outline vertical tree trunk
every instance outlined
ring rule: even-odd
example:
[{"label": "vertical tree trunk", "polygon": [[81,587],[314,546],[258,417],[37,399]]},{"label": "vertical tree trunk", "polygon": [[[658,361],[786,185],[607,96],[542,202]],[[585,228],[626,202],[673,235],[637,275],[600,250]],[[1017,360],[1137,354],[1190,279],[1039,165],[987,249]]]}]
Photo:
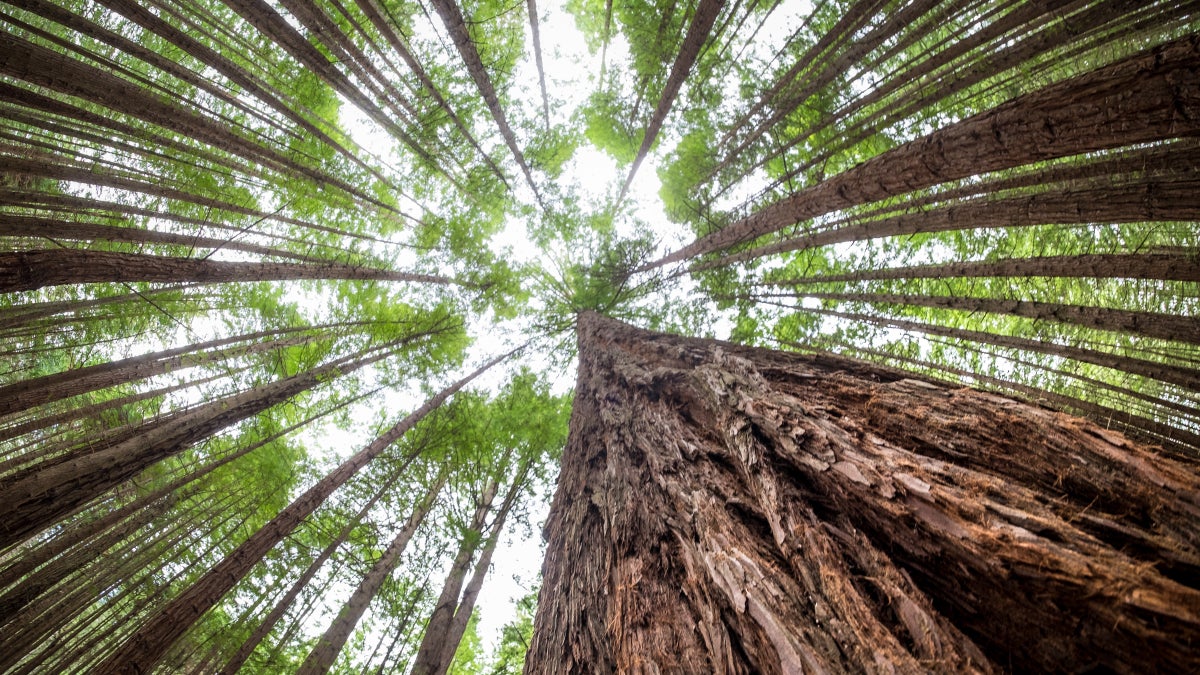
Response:
[{"label": "vertical tree trunk", "polygon": [[270,262],[237,262],[213,260],[206,257],[193,258],[110,252],[81,249],[45,249],[0,254],[0,293],[33,290],[47,286],[88,283],[143,282],[182,283],[187,282],[240,282],[309,279],[354,279],[449,284],[457,283],[444,277],[334,263],[310,264]]},{"label": "vertical tree trunk", "polygon": [[384,582],[391,574],[412,537],[432,509],[439,494],[446,481],[446,474],[444,470],[429,488],[423,500],[414,507],[414,511],[383,553],[375,562],[310,653],[298,671],[298,675],[317,675],[328,672],[364,613]]},{"label": "vertical tree trunk", "polygon": [[474,535],[482,533],[486,517],[490,511],[498,485],[492,480],[481,496],[469,527],[469,531],[462,534],[458,551],[447,575],[429,620],[411,670],[411,675],[433,675],[444,672],[446,665],[441,662],[443,651],[460,599],[460,594],[470,568],[470,562],[478,546]]},{"label": "vertical tree trunk", "polygon": [[363,449],[345,461],[301,495],[159,612],[96,669],[95,673],[143,673],[155,665],[172,645],[206,612],[214,606],[277,544],[311,514],[338,488],[431,412],[464,386],[495,365],[513,354],[516,350],[493,359],[470,374],[442,390]]},{"label": "vertical tree trunk", "polygon": [[1044,672],[1191,672],[1200,667],[1200,552],[1200,484],[1195,469],[1163,458],[1087,421],[978,391],[948,388],[849,360],[782,353],[644,332],[592,315],[580,318],[580,367],[568,446],[548,525],[543,588],[526,672],[646,672],[678,666],[714,673],[985,671]]}]

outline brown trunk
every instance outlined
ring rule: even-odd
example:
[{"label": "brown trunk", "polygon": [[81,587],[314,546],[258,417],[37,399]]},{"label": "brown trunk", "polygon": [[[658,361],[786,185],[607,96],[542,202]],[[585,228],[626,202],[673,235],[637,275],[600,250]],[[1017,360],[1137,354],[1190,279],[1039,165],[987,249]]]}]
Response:
[{"label": "brown trunk", "polygon": [[[133,382],[182,368],[209,363],[226,358],[243,355],[298,343],[294,340],[255,343],[261,338],[299,332],[305,329],[298,328],[273,331],[262,331],[229,338],[224,338],[136,356],[100,364],[75,368],[39,377],[30,378],[0,387],[0,416],[86,393]],[[250,343],[239,347],[227,348],[240,342]]]},{"label": "brown trunk", "polygon": [[1193,198],[1200,186],[1200,182],[1186,172],[1176,174],[1152,176],[1129,183],[1114,180],[1113,184],[1101,186],[1068,185],[1035,194],[1002,198],[983,197],[874,220],[854,220],[825,229],[817,230],[695,265],[697,271],[784,252],[804,250],[839,243],[923,233],[1050,224],[1077,224],[1101,222],[1124,223],[1152,220],[1193,220],[1200,217],[1200,207]]},{"label": "brown trunk", "polygon": [[446,474],[444,470],[429,488],[423,500],[416,505],[413,513],[361,581],[359,585],[314,647],[297,672],[300,675],[318,675],[329,671],[360,619],[386,579],[390,577],[409,541],[432,509],[439,494],[446,481]]},{"label": "brown trunk", "polygon": [[485,579],[490,568],[492,558],[499,542],[508,515],[525,485],[529,465],[525,462],[510,486],[491,526],[489,536],[454,612],[453,617],[444,636],[440,638],[441,653],[435,675],[445,675],[452,663],[467,628]]},{"label": "brown trunk", "polygon": [[459,283],[449,278],[335,263],[317,264],[219,261],[206,258],[189,258],[61,248],[0,254],[0,293],[33,290],[48,286],[89,283],[140,282],[181,283],[190,282],[244,282],[313,279],[348,279],[446,284]]},{"label": "brown trunk", "polygon": [[313,258],[288,251],[234,240],[153,230],[136,227],[129,227],[54,218],[15,215],[7,213],[0,217],[0,237],[27,237],[41,239],[87,241],[106,241],[184,246],[190,248],[235,250],[260,255],[297,259],[317,263]]},{"label": "brown trunk", "polygon": [[591,314],[580,318],[580,366],[568,445],[549,521],[544,580],[526,672],[651,672],[679,667],[713,673],[1000,671],[1191,672],[1200,666],[1195,646],[1200,639],[1200,486],[1194,466],[1180,465],[1082,419],[988,394],[908,378],[902,373],[834,357],[810,357],[640,331]]},{"label": "brown trunk", "polygon": [[648,269],[739,244],[815,216],[971,176],[1039,161],[1122,146],[1200,134],[1200,37],[1192,35],[1091,72],[1038,90],[888,151],[696,241],[644,267]]},{"label": "brown trunk", "polygon": [[321,551],[281,597],[268,614],[261,619],[251,634],[220,672],[223,675],[235,675],[285,614],[295,600],[320,569],[346,540],[367,515],[376,502],[388,492],[398,476],[394,476],[382,486],[344,526],[338,533]]},{"label": "brown trunk", "polygon": [[527,162],[518,145],[515,134],[508,122],[494,87],[468,30],[465,17],[455,0],[430,0],[451,37],[462,60],[487,106],[503,138],[535,196],[540,200],[540,195]]},{"label": "brown trunk", "polygon": [[439,675],[445,671],[447,664],[441,661],[446,641],[458,607],[461,591],[470,567],[470,562],[478,546],[477,536],[482,535],[486,518],[491,508],[498,485],[492,480],[482,494],[466,532],[460,533],[460,545],[426,626],[425,632],[411,668],[410,675]]},{"label": "brown trunk", "polygon": [[1019,316],[1038,320],[1078,325],[1101,330],[1127,333],[1157,339],[1195,344],[1200,343],[1200,318],[1161,313],[1113,309],[1093,306],[1068,305],[1033,301],[970,297],[852,292],[844,293],[822,292],[807,292],[799,289],[793,296],[842,301],[900,305],[947,309],[972,313],[979,312]]},{"label": "brown trunk", "polygon": [[204,117],[194,111],[153,95],[142,87],[33,43],[5,34],[0,35],[0,71],[33,84],[76,96],[146,121],[240,156],[252,162],[271,165],[282,171],[305,176],[317,182],[330,184],[368,201],[376,201],[347,184],[302,164],[292,161],[280,153],[246,139],[221,124]]},{"label": "brown trunk", "polygon": [[710,32],[724,5],[724,0],[699,0],[698,6],[686,33],[656,107],[646,127],[641,144],[632,164],[617,200],[618,205],[628,190],[640,165],[648,154],[662,127],[684,82],[687,78]]},{"label": "brown trunk", "polygon": [[369,355],[338,359],[308,371],[201,405],[182,414],[171,416],[163,423],[151,425],[146,432],[92,452],[81,451],[67,461],[57,461],[43,470],[23,472],[17,480],[6,480],[0,486],[6,498],[0,505],[0,550],[47,526],[113,487],[129,479],[156,462],[179,453],[200,440],[337,376],[344,375],[383,359],[391,354],[390,349],[380,349]]},{"label": "brown trunk", "polygon": [[969,342],[992,345],[1044,354],[1096,365],[1122,372],[1168,383],[1194,391],[1200,391],[1200,370],[1184,366],[1154,361],[1081,347],[1060,344],[1012,335],[985,332],[925,323],[903,319],[813,308],[805,311],[883,326],[889,326],[905,330],[953,338]]},{"label": "brown trunk", "polygon": [[1200,257],[1181,253],[1117,253],[1113,254],[1088,254],[1005,259],[992,261],[967,261],[878,269],[864,269],[842,274],[825,274],[768,282],[770,286],[786,286],[838,282],[898,279],[938,279],[952,277],[985,278],[1036,277],[1075,278],[1142,279],[1181,281],[1200,281]]},{"label": "brown trunk", "polygon": [[460,389],[487,370],[512,354],[512,351],[495,359],[441,391],[362,450],[344,462],[300,496],[219,563],[162,609],[95,670],[96,674],[125,673],[133,674],[146,672],[157,663],[178,638],[211,608],[275,546],[323,503],[326,498],[427,415]]},{"label": "brown trunk", "polygon": [[[899,72],[835,115],[827,116],[816,126],[797,134],[772,152],[765,161],[864,109],[871,109],[871,113],[840,128],[837,141],[821,148],[821,152],[774,182],[779,184],[868,138],[890,123],[914,114],[940,100],[945,100],[988,78],[1021,77],[1029,76],[1014,69],[1052,49],[1086,38],[1101,26],[1118,35],[1124,26],[1118,22],[1143,3],[1139,0],[1106,0],[1068,17],[1069,10],[1083,3],[1078,0],[1052,0],[1022,5],[996,21],[984,22],[965,39],[954,42],[915,68]],[[981,46],[990,47],[982,56],[970,54]],[[954,61],[965,54],[965,65]],[[1113,40],[1111,33],[1103,39]],[[890,102],[886,97],[895,94]]]}]

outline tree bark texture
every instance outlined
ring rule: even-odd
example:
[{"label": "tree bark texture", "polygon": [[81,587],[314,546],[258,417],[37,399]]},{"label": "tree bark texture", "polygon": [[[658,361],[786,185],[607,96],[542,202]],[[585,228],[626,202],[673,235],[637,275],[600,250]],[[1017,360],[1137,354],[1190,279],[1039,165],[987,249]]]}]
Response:
[{"label": "tree bark texture", "polygon": [[442,390],[354,455],[349,458],[294,500],[269,522],[262,527],[149,620],[94,671],[99,674],[134,674],[146,672],[155,666],[172,645],[204,614],[209,610],[281,541],[318,508],[332,493],[383,452],[426,416],[481,374],[513,354],[515,350],[491,360],[468,375]]},{"label": "tree bark texture", "polygon": [[785,353],[644,332],[591,314],[579,319],[580,363],[570,435],[546,532],[549,548],[527,672],[658,672],[664,670],[722,673],[997,671],[1028,672],[1191,672],[1200,667],[1200,492],[1195,467],[1168,460],[1088,421],[975,390],[950,388],[851,360]]},{"label": "tree bark texture", "polygon": [[1013,99],[993,109],[942,128],[922,138],[898,146],[825,181],[805,189],[645,266],[645,270],[727,248],[777,231],[792,224],[833,211],[880,200],[971,176],[1041,161],[1122,146],[1197,135],[1200,112],[1200,87],[1196,73],[1200,65],[1200,36],[1191,35],[1099,69]]},{"label": "tree bark texture", "polygon": [[188,282],[242,282],[310,279],[353,279],[441,284],[457,283],[444,277],[334,263],[312,264],[269,262],[237,262],[213,260],[205,257],[193,258],[125,253],[79,249],[44,249],[0,254],[0,293],[34,290],[47,286],[88,283],[137,282],[183,283]]}]

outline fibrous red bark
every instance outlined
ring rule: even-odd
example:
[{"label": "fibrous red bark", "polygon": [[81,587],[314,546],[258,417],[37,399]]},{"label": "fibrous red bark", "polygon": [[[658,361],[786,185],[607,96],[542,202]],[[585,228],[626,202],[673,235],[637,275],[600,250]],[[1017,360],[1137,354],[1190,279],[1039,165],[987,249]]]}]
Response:
[{"label": "fibrous red bark", "polygon": [[568,446],[547,528],[548,546],[540,604],[526,672],[652,672],[681,669],[713,673],[1000,671],[1187,672],[1200,667],[1200,553],[1200,491],[1195,466],[1170,461],[1086,420],[970,389],[954,389],[850,360],[783,353],[645,332],[593,315],[580,318],[580,367]]}]

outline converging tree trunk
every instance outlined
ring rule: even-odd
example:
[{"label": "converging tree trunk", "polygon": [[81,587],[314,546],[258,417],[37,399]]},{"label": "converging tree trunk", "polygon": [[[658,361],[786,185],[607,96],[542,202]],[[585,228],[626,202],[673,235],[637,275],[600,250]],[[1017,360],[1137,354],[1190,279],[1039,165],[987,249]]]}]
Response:
[{"label": "converging tree trunk", "polygon": [[310,515],[337,489],[430,413],[474,379],[513,354],[515,350],[491,360],[471,373],[440,391],[357,453],[346,460],[301,495],[148,621],[96,669],[96,673],[143,673],[155,665],[180,636],[231,589],[276,545]]},{"label": "converging tree trunk", "polygon": [[808,356],[645,332],[592,314],[579,319],[580,364],[568,446],[546,530],[548,545],[539,610],[525,672],[647,672],[683,668],[714,673],[997,671],[1028,672],[1191,672],[1200,667],[1200,553],[1200,483],[1195,470],[1085,420],[979,391],[949,388],[859,362],[826,356]]}]

